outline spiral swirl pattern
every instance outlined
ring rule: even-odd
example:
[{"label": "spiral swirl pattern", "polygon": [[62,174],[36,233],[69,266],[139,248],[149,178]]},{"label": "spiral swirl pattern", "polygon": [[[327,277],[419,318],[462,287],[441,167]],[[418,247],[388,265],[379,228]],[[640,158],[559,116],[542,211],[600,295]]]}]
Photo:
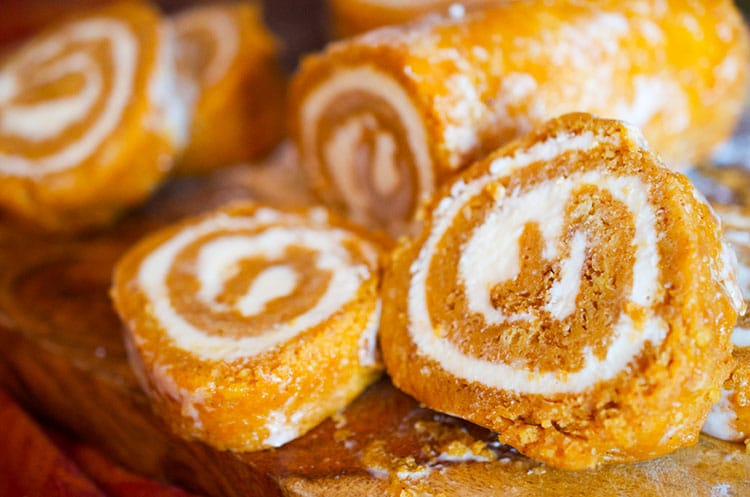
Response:
[{"label": "spiral swirl pattern", "polygon": [[302,211],[282,211],[252,205],[231,207],[157,233],[132,249],[117,266],[113,295],[116,307],[128,327],[129,358],[160,412],[175,431],[189,438],[198,438],[217,447],[243,451],[279,446],[301,435],[358,395],[382,370],[376,347],[381,308],[378,291],[381,255],[378,243],[351,225],[318,208]]},{"label": "spiral swirl pattern", "polygon": [[176,17],[174,21],[176,31],[179,39],[178,52],[178,62],[181,70],[187,73],[197,73],[197,83],[201,86],[209,86],[215,84],[225,77],[231,68],[239,52],[241,42],[239,28],[236,21],[232,16],[232,11],[219,6],[215,6],[194,11],[187,11]]},{"label": "spiral swirl pattern", "polygon": [[[302,332],[318,326],[356,298],[362,283],[371,277],[372,268],[376,265],[377,254],[371,246],[359,244],[356,252],[347,247],[357,243],[349,232],[323,227],[289,226],[295,217],[260,208],[252,217],[215,216],[184,230],[163,244],[144,260],[139,270],[138,281],[147,299],[152,302],[154,316],[177,347],[203,359],[230,361],[256,356],[294,338]],[[314,211],[313,217],[319,216],[322,224],[325,219],[324,211]],[[377,309],[374,305],[370,311],[377,326]],[[194,294],[186,294],[185,288],[195,288]]]},{"label": "spiral swirl pattern", "polygon": [[[0,70],[0,142],[10,144],[0,151],[0,173],[25,177],[45,175],[75,167],[88,158],[117,127],[133,93],[140,47],[131,27],[121,21],[105,17],[87,19],[71,24],[23,49]],[[53,97],[42,98],[51,88]]]},{"label": "spiral swirl pattern", "polygon": [[161,19],[158,12],[146,4],[126,2],[112,4],[67,20],[49,28],[9,54],[0,67],[0,206],[22,222],[54,231],[76,231],[106,225],[125,209],[143,201],[164,178],[172,166],[172,161],[186,134],[187,124],[181,92],[176,91],[172,31]]},{"label": "spiral swirl pattern", "polygon": [[320,186],[319,191],[335,204],[343,205],[355,220],[368,224],[395,229],[395,224],[403,223],[415,208],[420,195],[432,192],[435,186],[433,167],[425,129],[420,113],[405,90],[388,74],[370,66],[362,66],[342,69],[315,89],[306,99],[301,110],[300,127],[303,162],[314,181]]},{"label": "spiral swirl pattern", "polygon": [[216,168],[258,158],[281,140],[285,123],[284,103],[285,87],[284,77],[277,66],[276,44],[271,32],[266,30],[258,4],[238,2],[196,6],[181,12],[172,19],[177,37],[176,63],[180,78],[190,96],[190,109],[193,115],[188,144],[180,157],[177,172],[187,174],[207,172]]},{"label": "spiral swirl pattern", "polygon": [[[631,243],[635,248],[631,287],[627,300],[645,310],[659,298],[658,266],[659,262],[654,212],[648,201],[648,188],[637,177],[625,177],[590,170],[564,178],[545,181],[502,201],[502,207],[487,216],[464,243],[462,255],[458,259],[457,280],[462,284],[468,311],[481,317],[488,327],[511,323],[516,326],[539,321],[547,316],[556,321],[564,321],[574,313],[590,244],[599,237],[578,227],[571,236],[561,237],[571,229],[565,222],[574,190],[588,184],[605,191],[626,208],[635,221],[635,233]],[[453,263],[452,259],[435,260],[437,246],[463,208],[491,182],[505,178],[515,170],[543,159],[547,151],[554,150],[555,155],[591,148],[596,138],[590,132],[559,147],[544,144],[504,161],[497,161],[491,167],[491,174],[455,189],[450,205],[435,212],[435,225],[417,260],[411,267],[409,331],[420,352],[439,362],[451,373],[470,381],[477,381],[496,388],[510,389],[523,393],[569,393],[583,390],[622,371],[648,341],[657,344],[665,337],[666,325],[648,311],[641,329],[635,329],[631,316],[622,312],[614,325],[606,356],[598,359],[591,345],[581,350],[584,365],[577,371],[540,372],[537,364],[520,367],[471,357],[447,341],[438,339],[431,330],[448,324],[439,320],[435,322],[430,317],[426,286],[431,273]],[[491,289],[518,278],[520,269],[519,241],[528,223],[537,224],[542,235],[542,258],[555,263],[558,277],[540,298],[544,305],[521,312],[506,314],[492,304]],[[562,248],[568,242],[569,249]]]},{"label": "spiral swirl pattern", "polygon": [[[700,409],[683,415],[683,425],[674,429],[658,425],[634,447],[632,436],[599,422],[593,405],[614,405],[609,415],[627,424],[634,408],[657,413],[670,404],[660,397],[693,396],[669,381],[645,395],[639,384],[660,378],[661,355],[680,356],[682,366],[701,359],[725,369],[731,322],[741,306],[731,260],[720,238],[719,226],[708,207],[685,178],[666,171],[649,152],[639,131],[619,122],[597,119],[585,114],[571,114],[555,120],[478,164],[441,189],[432,202],[419,238],[402,243],[385,281],[386,297],[381,339],[386,365],[396,384],[429,406],[455,414],[500,432],[500,440],[553,464],[569,467],[586,467],[607,460],[626,460],[665,450],[679,430],[695,435],[708,406],[706,391],[718,386],[713,370],[702,379]],[[697,345],[683,350],[683,334]],[[675,374],[691,377],[692,365]],[[717,344],[717,350],[709,350],[708,336]],[[561,459],[558,444],[570,453]],[[675,274],[691,274],[687,280]]]},{"label": "spiral swirl pattern", "polygon": [[[422,199],[456,172],[549,119],[569,112],[580,111],[622,119],[641,127],[671,168],[680,168],[705,157],[713,146],[727,137],[739,114],[747,74],[745,63],[750,45],[738,11],[731,1],[714,2],[708,7],[676,1],[631,4],[613,1],[577,4],[564,1],[535,0],[528,2],[492,2],[474,10],[471,1],[445,7],[448,16],[428,16],[410,23],[378,29],[329,45],[324,52],[307,58],[292,83],[293,131],[315,190],[325,202],[349,213],[361,222],[402,234],[418,211]],[[403,10],[405,14],[432,9],[423,1],[409,7],[379,1],[356,0],[344,2],[356,19],[377,18],[379,11]],[[690,41],[692,51],[706,61],[705,66],[689,63],[685,56]],[[673,19],[691,19],[690,27]]]}]

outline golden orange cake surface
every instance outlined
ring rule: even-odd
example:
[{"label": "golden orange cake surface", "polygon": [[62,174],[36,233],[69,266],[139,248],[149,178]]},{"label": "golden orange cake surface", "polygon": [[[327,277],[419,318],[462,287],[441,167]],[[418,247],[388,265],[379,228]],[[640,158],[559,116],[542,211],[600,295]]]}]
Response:
[{"label": "golden orange cake surface", "polygon": [[284,95],[285,83],[276,59],[276,44],[268,30],[264,27],[258,6],[254,3],[222,3],[196,7],[179,14],[173,19],[177,35],[177,52],[178,70],[194,95],[194,107],[189,141],[179,161],[178,172],[191,174],[209,171],[214,168],[252,159],[269,150],[280,140],[284,129]]},{"label": "golden orange cake surface", "polygon": [[312,185],[322,200],[362,222],[400,233],[423,197],[453,173],[546,120],[568,112],[581,111],[626,120],[642,128],[651,145],[671,167],[679,168],[707,156],[716,144],[728,137],[739,116],[747,78],[748,36],[740,15],[730,0],[695,2],[643,0],[630,2],[598,1],[529,0],[510,2],[453,17],[431,18],[396,27],[384,28],[332,44],[320,54],[307,58],[292,83],[291,101],[292,129]]},{"label": "golden orange cake surface", "polygon": [[499,440],[534,458],[559,467],[581,469],[604,463],[652,458],[696,442],[701,426],[731,368],[730,335],[742,303],[730,249],[722,242],[719,222],[685,176],[668,170],[646,147],[640,132],[618,121],[597,119],[585,114],[573,114],[554,120],[477,163],[439,190],[426,208],[421,235],[400,242],[385,276],[381,343],[385,365],[395,385],[433,409],[458,416],[497,431]]},{"label": "golden orange cake surface", "polygon": [[[732,341],[734,348],[733,355],[736,366],[722,388],[722,397],[711,411],[703,429],[704,432],[718,438],[731,441],[744,442],[750,446],[750,315],[746,311],[739,319],[732,335]],[[737,255],[740,288],[746,303],[750,300],[750,210],[744,207],[715,204],[714,208],[721,219],[726,239]]]},{"label": "golden orange cake surface", "polygon": [[202,440],[219,449],[250,451],[281,445],[300,436],[346,404],[378,377],[382,369],[375,344],[380,315],[379,291],[381,251],[378,244],[359,229],[319,208],[283,211],[241,204],[160,231],[138,244],[116,266],[112,295],[117,311],[126,324],[129,358],[156,410],[180,436]]},{"label": "golden orange cake surface", "polygon": [[120,2],[74,17],[44,31],[7,56],[0,66],[0,207],[29,223],[51,230],[69,231],[104,225],[125,208],[141,202],[170,170],[173,156],[187,129],[181,105],[176,99],[173,65],[173,41],[171,31],[163,27],[157,12],[147,4],[136,2]]},{"label": "golden orange cake surface", "polygon": [[484,5],[497,4],[508,0],[419,0],[406,2],[399,0],[329,0],[329,7],[334,34],[340,37],[346,37],[361,33],[385,26],[400,24],[417,19],[431,13],[445,13],[456,16],[462,15],[468,9],[478,8]]}]

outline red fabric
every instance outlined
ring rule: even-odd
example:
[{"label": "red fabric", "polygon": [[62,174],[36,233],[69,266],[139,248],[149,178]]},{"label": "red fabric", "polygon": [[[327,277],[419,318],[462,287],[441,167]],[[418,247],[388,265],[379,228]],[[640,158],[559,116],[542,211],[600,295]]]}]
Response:
[{"label": "red fabric", "polygon": [[71,447],[70,454],[74,460],[93,481],[110,497],[195,497],[181,489],[143,478],[133,474],[118,466],[94,448],[81,444]]},{"label": "red fabric", "polygon": [[56,444],[35,421],[18,406],[12,398],[0,390],[0,497],[196,497],[183,490],[144,478],[131,473],[115,464],[94,448],[78,443],[68,442],[63,438]]}]

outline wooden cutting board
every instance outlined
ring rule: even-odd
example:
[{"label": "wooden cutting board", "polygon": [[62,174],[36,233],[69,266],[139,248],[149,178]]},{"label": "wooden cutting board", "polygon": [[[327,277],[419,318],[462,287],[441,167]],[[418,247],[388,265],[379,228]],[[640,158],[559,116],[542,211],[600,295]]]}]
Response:
[{"label": "wooden cutting board", "polygon": [[264,164],[234,166],[208,177],[172,180],[149,204],[106,233],[65,240],[20,233],[0,220],[0,383],[36,412],[102,448],[120,463],[142,474],[167,480],[208,496],[294,495],[299,496],[409,495],[606,496],[750,496],[750,455],[739,445],[702,437],[698,445],[652,461],[612,466],[596,471],[570,472],[553,469],[530,460],[495,442],[492,432],[424,408],[394,388],[386,378],[370,388],[349,407],[302,438],[276,450],[240,455],[218,452],[200,443],[185,442],[171,435],[154,415],[128,366],[121,340],[121,327],[108,299],[111,269],[118,256],[143,234],[163,224],[236,200],[249,199],[275,204],[304,204],[310,201],[296,170],[290,147],[283,147]]}]

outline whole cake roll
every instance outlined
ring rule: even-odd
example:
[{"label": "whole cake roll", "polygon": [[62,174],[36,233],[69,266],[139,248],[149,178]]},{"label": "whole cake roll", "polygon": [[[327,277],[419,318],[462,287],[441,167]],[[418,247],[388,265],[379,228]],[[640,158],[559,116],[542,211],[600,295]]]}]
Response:
[{"label": "whole cake roll", "polygon": [[582,111],[623,119],[641,127],[648,141],[670,166],[679,167],[703,158],[730,133],[739,116],[747,79],[748,37],[740,15],[730,0],[699,2],[640,0],[626,2],[606,1],[521,0],[472,12],[463,17],[431,18],[416,23],[382,29],[330,45],[323,53],[307,58],[292,84],[292,128],[313,188],[325,202],[345,211],[361,222],[400,231],[423,197],[450,175],[498,146],[529,131],[535,125],[567,112]]},{"label": "whole cake roll", "polygon": [[382,254],[378,241],[321,208],[285,212],[265,207],[238,205],[184,222],[151,235],[126,254],[116,267],[112,295],[117,311],[125,323],[129,358],[155,409],[180,436],[201,440],[219,449],[250,451],[281,445],[301,435],[348,403],[383,371],[375,345],[380,315],[379,281]]},{"label": "whole cake roll", "polygon": [[27,222],[50,230],[71,231],[108,224],[121,210],[142,202],[170,170],[176,150],[184,139],[187,123],[174,81],[172,32],[163,26],[158,13],[150,6],[137,2],[121,2],[74,17],[44,31],[10,54],[0,65],[0,208]]},{"label": "whole cake roll", "polygon": [[399,0],[328,0],[329,8],[334,34],[340,37],[346,37],[372,30],[379,27],[400,24],[417,19],[431,13],[446,13],[450,15],[461,16],[467,8],[472,9],[483,5],[496,4],[509,0],[414,0],[406,2]]},{"label": "whole cake roll", "polygon": [[[724,440],[740,442],[750,445],[750,314],[746,313],[740,317],[732,335],[733,353],[735,368],[723,386],[721,399],[712,409],[703,428],[705,433]],[[721,219],[726,239],[735,251],[739,264],[739,281],[741,290],[746,303],[750,300],[750,210],[742,207],[715,204],[714,208]]]},{"label": "whole cake roll", "polygon": [[178,173],[200,173],[219,167],[256,158],[279,142],[284,132],[284,99],[285,83],[276,59],[276,45],[270,32],[264,27],[258,6],[253,3],[230,3],[196,7],[181,13],[174,18],[177,37],[177,68],[193,94],[194,106],[189,141],[179,160]]},{"label": "whole cake roll", "polygon": [[581,469],[604,463],[651,458],[694,443],[731,367],[731,334],[742,302],[731,251],[722,241],[719,221],[685,176],[668,170],[646,147],[640,132],[618,121],[597,119],[585,114],[570,114],[549,123],[477,163],[439,190],[428,205],[421,235],[401,241],[385,274],[381,336],[383,359],[395,385],[428,406],[497,431],[499,440],[531,457],[562,468]]}]

